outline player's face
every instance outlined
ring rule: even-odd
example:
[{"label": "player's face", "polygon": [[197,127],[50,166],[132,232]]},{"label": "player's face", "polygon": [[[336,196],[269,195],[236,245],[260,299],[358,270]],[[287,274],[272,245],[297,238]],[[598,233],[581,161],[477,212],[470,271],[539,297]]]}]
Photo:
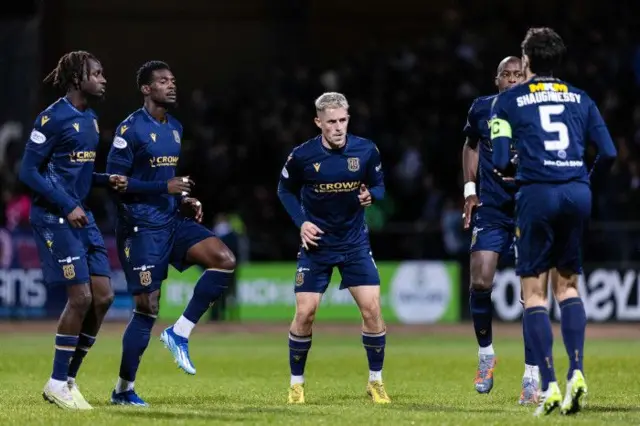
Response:
[{"label": "player's face", "polygon": [[506,63],[502,68],[498,70],[498,74],[496,77],[496,84],[500,92],[508,89],[522,82],[524,78],[524,74],[522,70],[521,62],[513,60]]},{"label": "player's face", "polygon": [[106,91],[106,78],[104,77],[103,70],[101,63],[93,59],[89,59],[87,63],[86,78],[83,79],[80,84],[80,88],[83,93],[89,97],[99,99],[103,97]]},{"label": "player's face", "polygon": [[349,115],[347,109],[343,108],[337,108],[335,109],[327,109],[318,113],[315,122],[320,129],[325,140],[331,145],[337,147],[343,146],[345,144],[348,124],[349,120]]},{"label": "player's face", "polygon": [[170,70],[165,69],[161,70],[157,70],[153,71],[151,84],[149,86],[149,95],[154,102],[163,105],[172,105],[176,103],[177,97],[177,92],[176,79]]}]

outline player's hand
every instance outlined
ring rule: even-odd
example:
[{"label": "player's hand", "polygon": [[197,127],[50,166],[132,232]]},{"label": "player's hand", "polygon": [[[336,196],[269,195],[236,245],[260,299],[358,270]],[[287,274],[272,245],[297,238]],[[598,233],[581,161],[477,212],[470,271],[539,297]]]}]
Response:
[{"label": "player's hand", "polygon": [[321,230],[314,224],[306,220],[302,225],[300,230],[300,234],[302,242],[302,246],[307,250],[309,249],[309,245],[318,247],[318,245],[316,241],[320,239],[320,235],[325,233]]},{"label": "player's hand", "polygon": [[471,220],[474,208],[481,206],[478,196],[474,194],[475,195],[469,195],[465,200],[463,215],[462,214],[463,220],[463,226],[465,230],[470,228]]},{"label": "player's hand", "polygon": [[83,209],[78,205],[72,212],[67,215],[67,219],[71,226],[75,228],[81,228],[87,225],[89,221]]},{"label": "player's hand", "polygon": [[194,198],[188,197],[182,199],[182,205],[184,205],[191,209],[192,217],[199,223],[201,223],[203,216],[203,208],[201,202]]},{"label": "player's hand", "polygon": [[175,177],[170,179],[167,183],[168,189],[168,193],[172,195],[179,195],[186,196],[190,194],[192,187],[196,184],[187,176],[185,177]]},{"label": "player's hand", "polygon": [[117,191],[120,192],[125,192],[127,188],[128,184],[128,180],[127,176],[117,175],[110,175],[109,178],[109,184],[112,189]]},{"label": "player's hand", "polygon": [[370,193],[365,184],[362,184],[360,188],[360,192],[358,196],[358,200],[359,200],[361,206],[366,207],[370,206],[372,203],[372,198]]}]

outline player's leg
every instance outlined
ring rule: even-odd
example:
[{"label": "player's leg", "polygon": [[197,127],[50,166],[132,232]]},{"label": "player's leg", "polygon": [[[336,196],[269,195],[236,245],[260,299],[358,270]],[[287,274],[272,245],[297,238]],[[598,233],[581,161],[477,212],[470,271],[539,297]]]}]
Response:
[{"label": "player's leg", "polygon": [[79,405],[85,408],[90,408],[90,406],[82,395],[76,382],[76,378],[81,365],[85,357],[95,342],[96,338],[105,316],[113,301],[114,295],[110,280],[110,269],[107,251],[100,233],[96,225],[85,228],[86,236],[89,240],[89,251],[87,255],[90,276],[90,287],[92,295],[92,303],[83,322],[78,344],[69,366],[68,383],[74,397]]},{"label": "player's leg", "polygon": [[78,344],[79,337],[84,319],[92,301],[92,297],[89,285],[89,270],[85,255],[85,251],[79,231],[68,228],[65,224],[37,223],[32,223],[34,235],[42,266],[44,282],[49,286],[66,285],[67,302],[59,319],[55,339],[55,349],[52,374],[43,391],[43,397],[48,401],[66,409],[80,409],[73,396],[67,383],[69,364]]},{"label": "player's leg", "polygon": [[149,405],[135,392],[135,382],[138,369],[143,355],[149,343],[153,326],[157,318],[159,310],[160,288],[160,282],[152,286],[151,292],[143,292],[133,295],[135,307],[131,318],[125,330],[122,341],[122,353],[118,380],[111,396],[111,403],[119,405],[145,406]]},{"label": "player's leg", "polygon": [[[524,298],[522,290],[522,282],[521,284],[520,302],[523,308],[523,314],[521,320],[523,335],[524,356],[525,366],[522,381],[522,387],[520,396],[518,402],[521,405],[537,404],[539,399],[540,385],[540,380],[538,364],[535,358],[532,344],[526,329],[526,323],[524,320]],[[545,289],[545,299],[547,299],[546,292],[546,286]]]},{"label": "player's leg", "polygon": [[541,376],[541,398],[534,415],[549,414],[559,406],[562,398],[555,374],[552,351],[553,347],[553,336],[545,292],[548,281],[548,272],[551,267],[552,249],[554,236],[551,224],[558,209],[558,203],[554,192],[537,185],[532,185],[521,188],[517,200],[517,214],[518,230],[517,244],[518,260],[515,271],[521,277],[525,308],[524,319],[526,332],[531,343]]},{"label": "player's leg", "polygon": [[309,255],[307,251],[301,248],[298,258],[294,290],[296,298],[296,311],[289,330],[288,343],[289,347],[290,385],[288,393],[288,403],[293,404],[305,403],[304,382],[304,375],[307,358],[312,344],[312,328],[317,310],[322,296],[329,284],[333,268],[329,258],[327,264],[321,260],[315,261],[313,255]]},{"label": "player's leg", "polygon": [[135,390],[136,375],[143,355],[149,343],[152,330],[158,314],[161,283],[167,275],[171,236],[171,229],[167,229],[160,232],[138,232],[134,230],[128,229],[118,229],[116,234],[119,259],[126,277],[128,291],[133,295],[135,307],[131,318],[125,330],[122,340],[122,351],[119,375],[116,385],[111,395],[111,404],[122,405],[147,406],[144,400],[139,397]]},{"label": "player's leg", "polygon": [[383,384],[382,371],[384,362],[386,342],[386,327],[381,313],[380,294],[380,277],[371,251],[367,248],[346,255],[344,261],[338,266],[342,277],[341,288],[348,288],[360,310],[362,318],[362,342],[366,352],[369,368],[369,378],[367,386],[367,392],[375,403],[385,404],[391,402]]},{"label": "player's leg", "polygon": [[197,223],[186,220],[178,224],[171,257],[171,262],[178,270],[182,271],[192,265],[198,265],[204,269],[195,286],[193,294],[182,315],[177,319],[176,323],[163,331],[161,335],[161,339],[165,345],[172,353],[179,367],[189,374],[195,374],[196,370],[190,358],[188,347],[188,340],[192,331],[196,324],[205,313],[224,293],[227,288],[236,265],[235,256],[227,246],[210,231]]},{"label": "player's leg", "polygon": [[591,210],[591,192],[587,185],[577,183],[564,185],[566,205],[566,214],[558,225],[556,244],[554,248],[557,265],[557,273],[552,282],[554,295],[561,309],[561,329],[564,343],[569,359],[566,393],[561,408],[562,414],[572,414],[580,411],[583,397],[587,395],[587,387],[583,371],[583,363],[585,334],[587,322],[584,305],[578,291],[578,277],[582,272],[581,251],[584,227],[589,218]]}]

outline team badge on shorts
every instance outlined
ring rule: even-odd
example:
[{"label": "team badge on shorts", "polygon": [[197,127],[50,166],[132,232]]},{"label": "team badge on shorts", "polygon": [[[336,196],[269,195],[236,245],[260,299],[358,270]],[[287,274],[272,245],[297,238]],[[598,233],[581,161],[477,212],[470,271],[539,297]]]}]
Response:
[{"label": "team badge on shorts", "polygon": [[143,286],[147,286],[151,284],[152,280],[151,275],[151,271],[142,271],[139,273],[140,279],[140,284]]},{"label": "team badge on shorts", "polygon": [[471,247],[472,247],[476,244],[478,232],[482,230],[482,228],[474,227],[472,231],[471,242]]},{"label": "team badge on shorts", "polygon": [[64,278],[70,280],[74,278],[75,278],[76,274],[75,272],[75,268],[73,264],[62,265],[63,270],[63,274]]},{"label": "team badge on shorts", "polygon": [[295,281],[296,286],[299,286],[303,284],[304,282],[304,272],[300,271],[299,270],[296,274]]},{"label": "team badge on shorts", "polygon": [[180,136],[178,131],[177,130],[173,130],[173,134],[175,142],[179,144],[180,142]]},{"label": "team badge on shorts", "polygon": [[360,168],[359,158],[355,157],[352,157],[347,159],[348,166],[348,170],[352,172],[355,172],[359,170]]}]

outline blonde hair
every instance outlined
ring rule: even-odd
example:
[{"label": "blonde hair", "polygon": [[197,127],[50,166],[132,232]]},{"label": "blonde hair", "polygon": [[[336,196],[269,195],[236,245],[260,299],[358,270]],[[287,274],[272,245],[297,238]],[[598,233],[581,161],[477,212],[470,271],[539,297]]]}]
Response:
[{"label": "blonde hair", "polygon": [[327,109],[334,109],[341,108],[348,109],[349,105],[346,98],[343,94],[335,92],[327,92],[318,97],[315,101],[315,107],[317,112],[321,112]]}]

